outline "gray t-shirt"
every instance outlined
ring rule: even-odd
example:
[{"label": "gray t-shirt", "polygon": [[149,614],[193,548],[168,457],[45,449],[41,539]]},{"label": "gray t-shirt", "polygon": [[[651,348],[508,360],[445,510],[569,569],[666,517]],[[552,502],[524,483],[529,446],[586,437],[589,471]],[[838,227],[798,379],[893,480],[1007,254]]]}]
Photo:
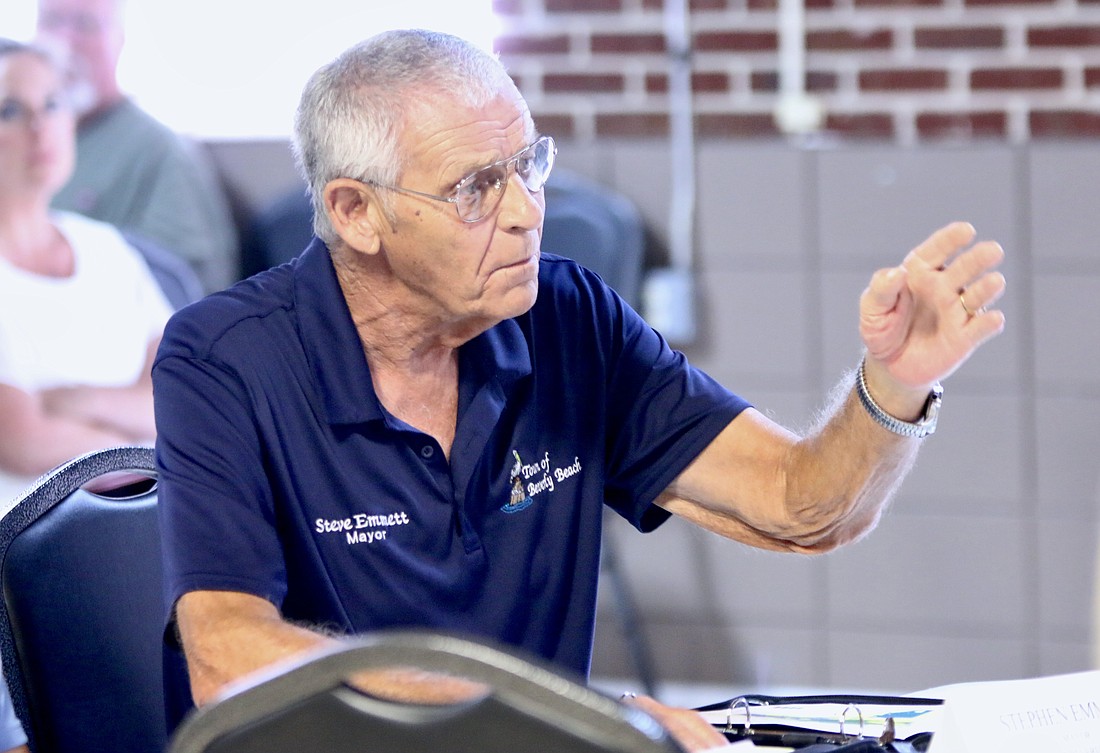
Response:
[{"label": "gray t-shirt", "polygon": [[196,272],[207,292],[220,290],[237,280],[239,269],[239,244],[228,201],[211,163],[199,146],[175,133],[127,99],[79,127],[75,170],[67,185],[53,198],[52,207],[77,212],[138,234],[186,260]]}]

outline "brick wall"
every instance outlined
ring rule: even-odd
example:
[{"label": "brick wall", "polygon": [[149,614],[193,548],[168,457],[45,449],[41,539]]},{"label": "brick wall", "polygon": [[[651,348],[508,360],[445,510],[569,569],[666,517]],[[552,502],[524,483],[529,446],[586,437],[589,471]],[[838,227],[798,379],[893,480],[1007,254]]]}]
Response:
[{"label": "brick wall", "polygon": [[[1100,136],[1100,0],[806,0],[806,89],[826,107],[825,131],[845,139],[884,140],[902,144],[981,138],[1018,143],[1033,139]],[[669,131],[668,65],[662,0],[493,0],[504,29],[496,46],[526,95],[542,130],[560,138],[661,137]],[[778,93],[778,0],[691,0],[693,90],[697,132],[700,137],[739,138],[778,135],[772,116]]]}]

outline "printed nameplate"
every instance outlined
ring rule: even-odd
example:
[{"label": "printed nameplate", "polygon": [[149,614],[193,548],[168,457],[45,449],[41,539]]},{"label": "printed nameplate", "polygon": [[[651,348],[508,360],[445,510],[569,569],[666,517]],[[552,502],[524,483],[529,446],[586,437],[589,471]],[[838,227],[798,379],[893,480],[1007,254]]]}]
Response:
[{"label": "printed nameplate", "polygon": [[1087,672],[1021,680],[956,684],[921,692],[921,696],[943,698],[944,702],[942,721],[933,735],[928,753],[1100,753],[1100,671]]}]

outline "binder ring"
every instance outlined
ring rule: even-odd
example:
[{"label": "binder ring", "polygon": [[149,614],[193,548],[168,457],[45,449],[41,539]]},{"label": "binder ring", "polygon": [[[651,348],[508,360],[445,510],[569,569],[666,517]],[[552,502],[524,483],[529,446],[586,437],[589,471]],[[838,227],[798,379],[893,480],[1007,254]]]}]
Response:
[{"label": "binder ring", "polygon": [[858,717],[859,726],[858,733],[853,737],[863,737],[864,721],[861,709],[853,703],[849,703],[839,715],[839,732],[841,736],[845,736],[845,727],[846,721],[849,711],[854,710]]},{"label": "binder ring", "polygon": [[744,733],[749,733],[751,726],[751,719],[750,706],[748,700],[743,696],[739,696],[732,701],[727,711],[727,719],[726,732],[732,732],[733,728],[733,720],[732,722],[733,711],[739,706],[743,707],[745,719],[744,724]]}]

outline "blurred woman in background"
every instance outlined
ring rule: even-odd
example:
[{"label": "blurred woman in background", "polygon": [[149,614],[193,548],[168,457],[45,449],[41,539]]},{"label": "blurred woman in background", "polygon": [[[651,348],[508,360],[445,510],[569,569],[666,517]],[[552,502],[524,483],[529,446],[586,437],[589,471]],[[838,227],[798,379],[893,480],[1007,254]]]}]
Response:
[{"label": "blurred woman in background", "polygon": [[7,753],[29,753],[26,734],[14,710],[8,687],[2,673],[0,673],[0,751]]},{"label": "blurred woman in background", "polygon": [[50,199],[66,183],[73,169],[75,150],[75,118],[68,104],[60,66],[44,48],[0,38],[0,510],[5,510],[35,477],[80,454],[111,445],[150,443],[155,436],[150,375],[151,362],[171,308],[139,253],[112,226],[74,214],[49,210]]}]

